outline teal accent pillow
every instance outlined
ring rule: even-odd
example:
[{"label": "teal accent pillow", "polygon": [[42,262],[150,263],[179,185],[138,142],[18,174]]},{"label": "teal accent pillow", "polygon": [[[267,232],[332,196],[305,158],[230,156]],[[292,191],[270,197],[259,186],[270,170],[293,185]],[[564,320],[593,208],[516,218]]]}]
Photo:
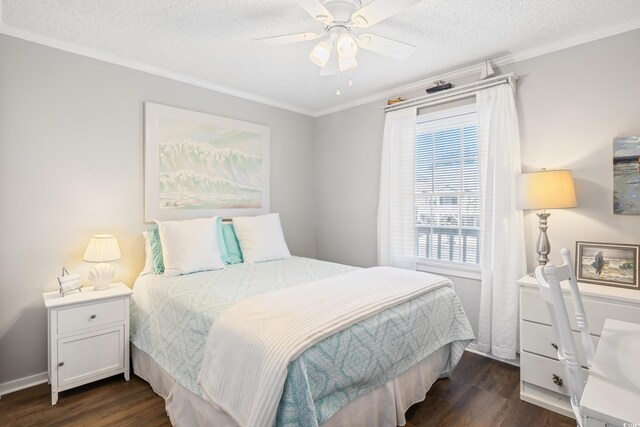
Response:
[{"label": "teal accent pillow", "polygon": [[164,264],[162,252],[162,248],[160,238],[158,226],[156,224],[149,226],[148,231],[151,251],[152,263],[152,268],[156,274],[161,274],[165,271]]},{"label": "teal accent pillow", "polygon": [[235,264],[243,262],[243,258],[238,239],[237,238],[234,227],[232,223],[222,223],[222,233],[224,240],[228,256],[230,260],[229,264]]},{"label": "teal accent pillow", "polygon": [[232,264],[226,245],[223,234],[223,225],[221,217],[217,217],[217,221],[216,223],[217,229],[216,234],[217,232],[217,240],[219,251],[222,261],[226,264]]}]

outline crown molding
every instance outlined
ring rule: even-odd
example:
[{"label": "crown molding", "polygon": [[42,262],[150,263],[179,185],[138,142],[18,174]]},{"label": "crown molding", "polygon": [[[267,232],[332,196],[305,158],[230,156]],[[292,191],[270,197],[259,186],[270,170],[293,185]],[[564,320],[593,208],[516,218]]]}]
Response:
[{"label": "crown molding", "polygon": [[503,56],[491,62],[499,66],[508,65],[569,48],[577,46],[602,39],[627,32],[635,30],[640,28],[640,18],[633,21],[591,32],[575,36],[565,39],[549,43]]},{"label": "crown molding", "polygon": [[278,101],[221,85],[205,80],[147,64],[127,58],[95,50],[70,43],[60,41],[7,25],[2,20],[1,0],[0,2],[0,34],[3,34],[68,52],[91,58],[169,79],[233,96],[239,98],[313,117],[315,113],[311,110]]},{"label": "crown molding", "polygon": [[[491,60],[492,65],[504,66],[591,42],[638,29],[640,28],[640,18],[623,24],[583,34],[505,55]],[[417,82],[391,89],[328,108],[314,111],[313,116],[319,117],[384,99],[393,97],[416,90],[423,89],[437,80],[451,80],[480,73],[484,63],[478,64],[439,74],[423,79]]]},{"label": "crown molding", "polygon": [[[451,80],[468,76],[481,72],[482,63],[430,76],[416,82],[386,90],[341,104],[318,110],[312,110],[228,87],[206,80],[143,63],[135,60],[60,41],[28,31],[17,28],[4,23],[3,16],[3,4],[0,0],[0,33],[50,47],[140,71],[247,100],[313,117],[319,117],[384,99],[421,89],[437,80]],[[505,55],[491,60],[492,64],[499,66],[504,66],[612,36],[640,28],[640,18],[623,24],[591,32]]]}]

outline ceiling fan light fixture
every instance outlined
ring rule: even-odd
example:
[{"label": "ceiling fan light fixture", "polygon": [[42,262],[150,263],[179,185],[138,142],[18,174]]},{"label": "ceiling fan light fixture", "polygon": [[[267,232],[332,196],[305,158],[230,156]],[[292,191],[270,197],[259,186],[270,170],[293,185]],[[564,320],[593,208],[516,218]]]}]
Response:
[{"label": "ceiling fan light fixture", "polygon": [[313,48],[309,55],[312,62],[321,67],[325,67],[330,57],[331,53],[331,48],[332,48],[330,44],[323,40],[322,40]]},{"label": "ceiling fan light fixture", "polygon": [[358,66],[358,64],[356,58],[342,58],[338,57],[338,67],[340,72],[342,72],[350,70]]},{"label": "ceiling fan light fixture", "polygon": [[354,39],[350,34],[345,32],[339,35],[336,41],[336,46],[337,52],[340,58],[351,58],[355,57],[358,49],[358,45]]}]

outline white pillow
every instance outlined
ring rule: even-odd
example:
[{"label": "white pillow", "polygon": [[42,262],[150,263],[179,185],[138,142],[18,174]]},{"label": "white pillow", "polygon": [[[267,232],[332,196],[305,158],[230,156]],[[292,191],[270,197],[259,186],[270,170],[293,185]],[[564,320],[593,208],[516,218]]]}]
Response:
[{"label": "white pillow", "polygon": [[144,275],[154,273],[152,265],[152,260],[151,249],[148,231],[143,231],[142,235],[145,241],[145,263],[144,268],[140,275]]},{"label": "white pillow", "polygon": [[291,257],[284,237],[278,212],[266,215],[253,217],[235,217],[232,219],[236,235],[238,239],[242,253],[243,258],[245,263],[254,263],[289,258]]},{"label": "white pillow", "polygon": [[221,269],[225,266],[221,258],[217,242],[217,228],[216,223],[217,217],[178,221],[156,221],[158,225],[165,269],[165,275],[174,276],[196,272]]}]

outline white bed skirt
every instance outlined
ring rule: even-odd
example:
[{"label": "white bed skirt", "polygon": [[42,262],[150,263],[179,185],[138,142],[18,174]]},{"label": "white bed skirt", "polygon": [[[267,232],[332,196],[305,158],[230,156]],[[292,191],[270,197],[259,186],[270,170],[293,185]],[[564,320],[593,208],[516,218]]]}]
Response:
[{"label": "white bed skirt", "polygon": [[[427,391],[446,369],[450,353],[450,345],[445,345],[397,377],[346,405],[330,418],[323,426],[381,427],[402,426],[406,424],[405,413],[410,406],[424,399]],[[205,426],[238,427],[237,423],[223,411],[210,404],[177,382],[156,363],[149,355],[132,344],[132,357],[134,373],[148,382],[156,393],[166,400],[166,410],[171,422],[175,426]]]}]

